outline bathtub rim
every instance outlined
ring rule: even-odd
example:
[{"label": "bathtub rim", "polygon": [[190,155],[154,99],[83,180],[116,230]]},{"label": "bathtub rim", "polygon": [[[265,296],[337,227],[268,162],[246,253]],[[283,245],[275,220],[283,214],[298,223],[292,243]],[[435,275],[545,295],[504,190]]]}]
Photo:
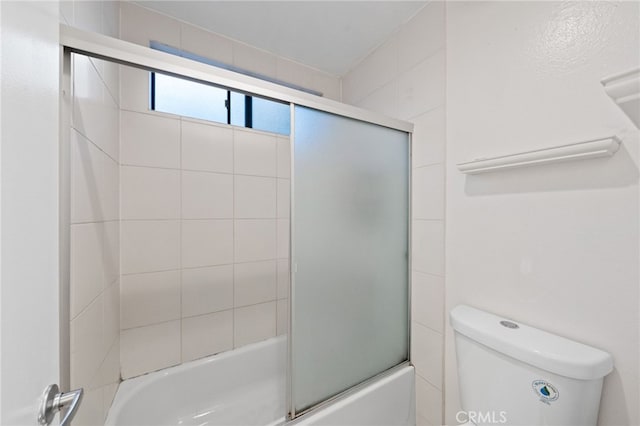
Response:
[{"label": "bathtub rim", "polygon": [[162,379],[181,373],[183,371],[188,370],[243,354],[260,350],[268,346],[277,345],[279,341],[286,340],[286,335],[280,335],[254,343],[248,344],[235,349],[225,351],[198,359],[142,374],[137,376],[122,380],[119,384],[116,394],[108,411],[104,426],[117,426],[114,420],[134,395]]}]

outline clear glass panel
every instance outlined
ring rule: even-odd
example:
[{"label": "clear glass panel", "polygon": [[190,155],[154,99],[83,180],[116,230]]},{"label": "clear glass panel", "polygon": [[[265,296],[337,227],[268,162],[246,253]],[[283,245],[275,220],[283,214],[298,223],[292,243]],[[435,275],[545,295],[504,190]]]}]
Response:
[{"label": "clear glass panel", "polygon": [[256,97],[253,97],[252,104],[252,127],[259,130],[289,135],[290,131],[290,105]]},{"label": "clear glass panel", "polygon": [[292,254],[294,275],[292,295],[292,408],[298,413],[408,359],[408,291],[409,141],[407,133],[302,107],[295,106],[293,224]]},{"label": "clear glass panel", "polygon": [[241,93],[231,91],[230,95],[231,99],[231,112],[230,116],[231,120],[230,124],[243,127],[245,126],[245,95]]},{"label": "clear glass panel", "polygon": [[227,110],[225,104],[227,97],[227,90],[208,85],[157,73],[155,75],[155,110],[168,113],[218,122],[227,123]]}]

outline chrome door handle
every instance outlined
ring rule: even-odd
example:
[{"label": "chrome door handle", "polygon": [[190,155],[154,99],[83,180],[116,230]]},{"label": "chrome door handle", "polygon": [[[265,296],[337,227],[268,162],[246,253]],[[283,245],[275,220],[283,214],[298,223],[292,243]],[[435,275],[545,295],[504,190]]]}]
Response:
[{"label": "chrome door handle", "polygon": [[66,413],[60,422],[60,426],[69,426],[76,413],[77,409],[81,402],[83,394],[83,388],[68,392],[63,393],[59,392],[59,388],[57,384],[52,384],[47,387],[43,393],[40,407],[38,415],[38,423],[44,426],[49,425],[52,421],[56,413],[66,408]]}]

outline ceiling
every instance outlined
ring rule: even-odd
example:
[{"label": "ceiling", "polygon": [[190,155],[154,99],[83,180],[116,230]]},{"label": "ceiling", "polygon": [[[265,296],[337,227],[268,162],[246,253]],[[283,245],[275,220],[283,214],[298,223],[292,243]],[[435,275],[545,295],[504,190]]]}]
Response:
[{"label": "ceiling", "polygon": [[187,1],[144,0],[135,3],[198,26],[338,76],[344,75],[375,48],[383,42],[399,27],[413,16],[427,2],[423,1]]}]

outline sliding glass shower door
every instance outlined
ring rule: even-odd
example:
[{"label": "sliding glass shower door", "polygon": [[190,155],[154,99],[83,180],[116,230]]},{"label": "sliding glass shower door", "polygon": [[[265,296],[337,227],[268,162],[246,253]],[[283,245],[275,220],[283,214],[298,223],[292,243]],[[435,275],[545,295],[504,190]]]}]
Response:
[{"label": "sliding glass shower door", "polygon": [[318,404],[408,359],[408,350],[409,160],[409,135],[404,132],[300,106],[295,106],[292,209],[292,285],[290,351],[291,359],[290,384],[290,415],[296,416]]}]

